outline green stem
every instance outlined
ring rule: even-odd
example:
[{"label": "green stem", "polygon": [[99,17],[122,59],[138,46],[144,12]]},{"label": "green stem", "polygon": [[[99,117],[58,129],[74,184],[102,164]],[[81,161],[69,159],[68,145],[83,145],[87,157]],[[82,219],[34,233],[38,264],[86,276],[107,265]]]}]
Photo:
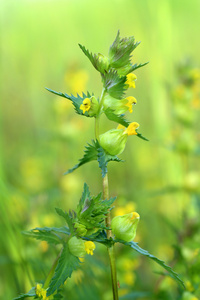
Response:
[{"label": "green stem", "polygon": [[95,137],[99,142],[99,121],[101,113],[102,105],[103,107],[103,102],[106,91],[106,90],[107,89],[103,88],[99,102],[99,109],[97,114],[95,118]]},{"label": "green stem", "polygon": [[[114,251],[114,245],[109,248],[108,249],[109,258],[111,273],[112,284],[113,296],[113,300],[118,300],[118,293],[117,276],[116,267]],[[103,179],[103,195],[104,199],[109,199],[109,191],[108,180],[108,176],[107,173]],[[107,215],[106,222],[106,227],[111,227],[111,221],[110,210]],[[109,228],[107,231],[107,237],[109,240],[112,236],[111,230]]]},{"label": "green stem", "polygon": [[54,272],[57,266],[58,262],[59,259],[62,252],[62,248],[60,252],[61,253],[59,253],[54,262],[49,272],[49,274],[48,274],[43,287],[45,289],[47,289],[52,278],[54,274]]}]

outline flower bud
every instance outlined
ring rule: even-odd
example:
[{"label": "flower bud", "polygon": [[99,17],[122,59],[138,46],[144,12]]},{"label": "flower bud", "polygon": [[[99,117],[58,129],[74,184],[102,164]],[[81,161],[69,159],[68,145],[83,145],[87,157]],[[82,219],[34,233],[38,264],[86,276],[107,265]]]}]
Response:
[{"label": "flower bud", "polygon": [[84,241],[83,240],[78,238],[74,236],[75,237],[70,238],[68,242],[69,251],[75,256],[79,257],[83,257],[86,253]]},{"label": "flower bud", "polygon": [[76,230],[75,234],[79,236],[85,236],[87,232],[86,226],[77,222],[75,222],[74,225],[74,229]]},{"label": "flower bud", "polygon": [[100,144],[104,150],[106,150],[109,154],[114,155],[118,155],[122,153],[125,147],[128,135],[126,134],[124,134],[124,130],[122,129],[113,129],[111,130],[110,130],[101,135],[100,134],[99,140],[100,138]]},{"label": "flower bud", "polygon": [[136,231],[137,227],[140,217],[138,213],[134,212],[121,216],[117,216],[113,218],[111,222],[111,226],[112,230],[115,235],[116,238],[124,241],[128,242],[132,241],[135,237],[136,235]]},{"label": "flower bud", "polygon": [[103,73],[108,70],[109,66],[109,61],[108,57],[107,57],[100,53],[99,52],[97,56],[98,58],[98,65],[99,63],[98,68],[98,70],[102,73]]},{"label": "flower bud", "polygon": [[83,112],[84,115],[85,113],[86,111],[90,117],[92,117],[96,115],[98,111],[99,107],[99,103],[97,99],[93,96],[89,98],[85,98],[80,106],[80,110],[84,111]]}]

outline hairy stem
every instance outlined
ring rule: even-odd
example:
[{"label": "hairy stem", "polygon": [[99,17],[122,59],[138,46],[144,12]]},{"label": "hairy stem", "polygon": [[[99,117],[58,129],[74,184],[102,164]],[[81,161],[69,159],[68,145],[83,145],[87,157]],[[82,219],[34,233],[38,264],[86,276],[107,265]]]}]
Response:
[{"label": "hairy stem", "polygon": [[[118,293],[117,276],[116,267],[114,251],[114,245],[109,248],[108,249],[109,258],[111,273],[112,284],[113,296],[113,300],[118,300]],[[107,173],[103,179],[103,195],[104,199],[109,199],[109,191],[108,180],[108,176]],[[107,215],[106,222],[106,227],[111,227],[111,221],[110,210]],[[108,229],[107,232],[107,237],[108,239],[111,238],[112,234],[110,229]]]}]

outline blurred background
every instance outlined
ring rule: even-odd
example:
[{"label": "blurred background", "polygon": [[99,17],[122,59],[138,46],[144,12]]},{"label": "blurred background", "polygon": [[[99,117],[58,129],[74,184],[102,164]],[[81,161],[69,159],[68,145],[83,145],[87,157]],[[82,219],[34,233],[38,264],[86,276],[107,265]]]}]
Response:
[{"label": "blurred background", "polygon": [[[199,279],[200,265],[200,226],[199,222],[200,196],[200,126],[199,122],[200,102],[200,61],[199,54],[200,4],[199,0],[141,0],[103,0],[99,1],[83,0],[5,0],[0,2],[1,24],[1,46],[0,159],[0,299],[9,300],[27,291],[38,282],[45,278],[59,250],[48,246],[46,243],[28,239],[21,232],[35,227],[52,226],[63,226],[62,220],[55,214],[55,206],[66,210],[75,208],[82,192],[84,181],[88,184],[92,194],[96,195],[102,190],[101,175],[96,162],[88,164],[66,176],[62,174],[73,166],[83,154],[84,146],[94,138],[94,128],[93,119],[83,118],[75,114],[71,102],[49,93],[45,87],[58,91],[74,94],[89,91],[99,98],[102,88],[100,76],[80,49],[78,43],[86,46],[92,52],[106,54],[119,29],[122,37],[135,35],[136,41],[142,41],[134,52],[133,63],[151,62],[146,66],[134,72],[137,76],[136,89],[129,89],[128,94],[134,96],[138,101],[131,116],[127,114],[127,118],[140,124],[140,132],[151,141],[147,142],[135,137],[129,137],[126,149],[120,157],[126,161],[122,164],[109,163],[110,196],[118,196],[113,215],[136,211],[142,216],[135,241],[142,247],[172,266],[186,284],[186,290],[182,289],[153,262],[123,247],[116,249],[118,273],[121,299],[174,299],[193,300],[200,299]],[[65,286],[65,299],[94,299],[111,300],[111,287],[106,250],[102,246],[98,246],[93,257],[86,260],[81,269],[75,272]],[[104,119],[101,124],[101,133],[117,125]]]}]

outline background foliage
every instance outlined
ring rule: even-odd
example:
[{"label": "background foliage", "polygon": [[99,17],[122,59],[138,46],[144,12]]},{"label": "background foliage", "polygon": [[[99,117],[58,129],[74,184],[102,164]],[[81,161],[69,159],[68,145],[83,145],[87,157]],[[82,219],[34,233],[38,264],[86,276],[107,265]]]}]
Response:
[{"label": "background foliage", "polygon": [[[60,207],[65,210],[73,209],[81,196],[83,184],[87,182],[93,195],[98,194],[101,189],[101,174],[94,162],[82,167],[73,173],[63,176],[64,172],[75,164],[83,152],[84,145],[94,137],[92,120],[75,116],[71,102],[50,94],[43,88],[47,87],[70,94],[89,90],[99,96],[101,85],[100,77],[79,49],[78,42],[95,53],[107,54],[110,43],[114,39],[119,28],[123,36],[135,36],[136,40],[142,40],[141,44],[134,52],[133,62],[150,62],[147,66],[134,72],[138,78],[135,89],[132,94],[138,101],[133,113],[133,120],[140,124],[141,132],[151,141],[147,143],[139,139],[129,139],[125,152],[119,157],[126,160],[125,164],[109,164],[110,195],[118,197],[113,215],[135,210],[139,212],[141,219],[136,240],[140,245],[172,266],[186,283],[186,292],[170,279],[157,273],[162,271],[156,265],[124,248],[118,248],[118,266],[121,297],[131,290],[150,293],[135,295],[135,299],[189,299],[200,297],[198,273],[200,268],[199,249],[199,200],[200,196],[199,149],[200,136],[198,122],[200,103],[198,90],[195,105],[192,104],[193,86],[188,87],[181,74],[178,65],[189,57],[191,61],[191,69],[199,68],[199,20],[200,4],[198,0],[187,1],[169,0],[123,0],[100,1],[82,0],[33,1],[23,0],[15,1],[7,0],[0,3],[1,19],[1,58],[0,161],[0,241],[1,246],[0,261],[1,274],[0,287],[0,297],[10,300],[18,294],[29,290],[36,280],[40,281],[45,275],[58,250],[57,246],[50,250],[45,242],[31,241],[20,232],[38,226],[62,226],[54,211],[54,207]],[[81,271],[77,271],[65,285],[67,299],[95,299],[110,299],[110,284],[107,269],[107,261],[103,246],[99,246],[93,257],[86,260]],[[180,90],[180,83],[190,94],[191,102],[180,102],[186,116],[192,111],[192,123],[181,122],[179,117],[176,98],[184,99],[184,92]],[[106,120],[102,127],[107,131],[109,125]],[[185,70],[186,75],[191,71]],[[180,145],[187,145],[186,149]]]}]

